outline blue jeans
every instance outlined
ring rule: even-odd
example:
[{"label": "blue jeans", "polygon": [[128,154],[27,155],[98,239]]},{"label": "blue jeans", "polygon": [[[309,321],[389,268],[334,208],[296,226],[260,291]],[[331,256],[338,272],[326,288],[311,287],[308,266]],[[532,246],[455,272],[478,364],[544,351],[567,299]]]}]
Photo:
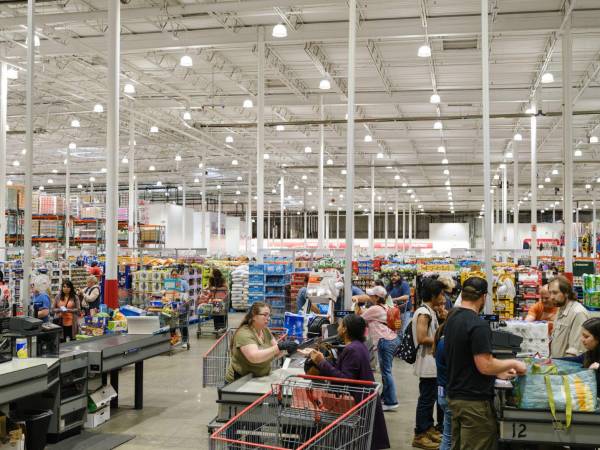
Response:
[{"label": "blue jeans", "polygon": [[392,373],[392,364],[396,350],[400,344],[400,337],[390,340],[384,339],[380,339],[377,346],[379,362],[382,377],[383,389],[382,397],[384,405],[394,405],[398,403],[396,392],[395,384]]},{"label": "blue jeans", "polygon": [[446,395],[441,395],[440,389],[444,389],[440,387],[438,390],[438,404],[442,409],[444,413],[444,418],[442,440],[439,450],[450,450],[452,442],[452,416],[451,411],[449,408],[448,401]]}]

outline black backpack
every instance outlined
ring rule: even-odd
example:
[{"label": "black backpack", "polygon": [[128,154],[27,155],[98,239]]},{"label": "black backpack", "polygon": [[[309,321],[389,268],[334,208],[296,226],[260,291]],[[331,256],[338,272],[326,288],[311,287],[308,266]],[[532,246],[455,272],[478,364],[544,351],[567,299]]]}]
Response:
[{"label": "black backpack", "polygon": [[412,319],[408,325],[406,329],[400,344],[397,349],[396,356],[402,359],[406,362],[410,364],[414,364],[417,356],[417,352],[419,347],[415,347],[413,336],[412,325]]}]

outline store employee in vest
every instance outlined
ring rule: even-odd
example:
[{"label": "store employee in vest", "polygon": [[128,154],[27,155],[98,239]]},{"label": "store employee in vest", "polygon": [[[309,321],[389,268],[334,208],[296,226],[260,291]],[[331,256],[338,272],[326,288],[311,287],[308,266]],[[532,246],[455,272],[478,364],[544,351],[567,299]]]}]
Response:
[{"label": "store employee in vest", "polygon": [[568,279],[562,276],[558,276],[551,281],[548,285],[551,300],[559,309],[555,320],[553,329],[550,340],[550,357],[555,358],[577,356],[585,351],[580,338],[582,325],[590,316],[588,312],[582,304],[577,301],[577,297]]},{"label": "store employee in vest", "polygon": [[449,406],[452,416],[452,450],[496,450],[498,441],[496,416],[493,405],[495,378],[507,378],[526,373],[526,367],[524,363],[515,359],[499,360],[492,356],[492,336],[489,324],[478,316],[484,307],[488,289],[487,280],[477,277],[471,277],[463,284],[461,308],[454,308],[445,325],[445,349],[448,378],[446,388]]}]

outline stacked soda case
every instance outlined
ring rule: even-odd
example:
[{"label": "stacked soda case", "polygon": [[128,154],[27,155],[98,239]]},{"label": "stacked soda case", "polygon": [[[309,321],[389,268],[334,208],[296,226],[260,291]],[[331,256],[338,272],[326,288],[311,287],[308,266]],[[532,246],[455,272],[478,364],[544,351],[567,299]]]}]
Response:
[{"label": "stacked soda case", "polygon": [[600,275],[592,274],[584,274],[582,278],[583,278],[583,302],[585,306],[591,309],[600,309]]},{"label": "stacked soda case", "polygon": [[541,282],[538,271],[534,271],[526,273],[522,272],[517,274],[517,289],[516,306],[519,312],[526,314],[530,307],[540,300],[539,289]]},{"label": "stacked soda case", "polygon": [[309,272],[297,272],[292,273],[291,277],[290,298],[289,303],[287,309],[290,311],[295,311],[296,307],[296,300],[299,292],[302,288],[307,286],[309,274]]},{"label": "stacked soda case", "polygon": [[275,327],[282,327],[284,323],[284,316],[286,307],[290,302],[290,296],[291,274],[293,270],[293,265],[285,261],[276,261],[268,263],[251,263],[249,269],[249,290],[248,303],[252,304],[258,301],[263,301],[271,307],[271,317],[270,326]]}]

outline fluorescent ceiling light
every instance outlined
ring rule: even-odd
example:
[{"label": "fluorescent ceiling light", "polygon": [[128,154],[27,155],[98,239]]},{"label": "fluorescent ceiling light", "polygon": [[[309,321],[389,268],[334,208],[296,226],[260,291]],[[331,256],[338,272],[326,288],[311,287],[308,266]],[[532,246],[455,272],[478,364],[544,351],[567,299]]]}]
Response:
[{"label": "fluorescent ceiling light", "polygon": [[431,55],[431,49],[428,44],[423,44],[425,45],[420,46],[418,50],[418,56],[423,58],[430,57]]},{"label": "fluorescent ceiling light", "polygon": [[228,143],[233,143],[234,141],[234,140],[233,136],[229,135],[227,137],[226,135],[225,142]]},{"label": "fluorescent ceiling light", "polygon": [[150,165],[149,167],[149,171],[155,171],[155,167],[154,165]]},{"label": "fluorescent ceiling light", "polygon": [[589,143],[594,144],[598,143],[599,142],[599,138],[597,136],[593,135],[589,137]]},{"label": "fluorescent ceiling light", "polygon": [[20,166],[20,162],[18,160],[14,160],[13,162],[13,166],[15,167],[19,167]]},{"label": "fluorescent ceiling light", "polygon": [[577,157],[581,157],[582,155],[582,151],[580,149],[576,149],[574,152],[574,156]]},{"label": "fluorescent ceiling light", "polygon": [[400,175],[396,174],[394,177],[395,180],[400,180]]},{"label": "fluorescent ceiling light", "polygon": [[221,190],[221,185],[217,185],[216,188],[217,190]]},{"label": "fluorescent ceiling light", "polygon": [[383,153],[382,152],[378,152],[380,153],[377,153],[376,158],[379,159],[383,159],[384,157]]},{"label": "fluorescent ceiling light", "polygon": [[203,168],[204,165],[201,161],[198,165],[199,168]]},{"label": "fluorescent ceiling light", "polygon": [[45,191],[43,190],[45,189],[43,185],[40,185],[38,189],[41,191]]},{"label": "fluorescent ceiling light", "polygon": [[6,185],[8,186],[12,186],[13,184],[12,180],[8,179],[10,180],[7,180]]},{"label": "fluorescent ceiling light", "polygon": [[302,175],[301,179],[303,180],[307,180],[307,175]]},{"label": "fluorescent ceiling light", "polygon": [[178,153],[175,157],[175,161],[178,162],[179,162],[183,159],[182,158]]},{"label": "fluorescent ceiling light", "polygon": [[195,178],[194,181],[194,183],[199,183],[200,182],[199,178]]},{"label": "fluorescent ceiling light", "polygon": [[7,78],[13,80],[14,80],[18,79],[19,75],[19,71],[14,68],[11,67],[7,69]]},{"label": "fluorescent ceiling light", "polygon": [[162,182],[161,181],[157,181],[156,186],[161,187],[162,186]]},{"label": "fluorescent ceiling light", "polygon": [[600,178],[599,176],[596,180],[597,183],[600,183]]},{"label": "fluorescent ceiling light", "polygon": [[446,150],[445,146],[441,145],[442,146],[439,146],[437,150],[439,154],[440,153],[445,153],[446,151]]},{"label": "fluorescent ceiling light", "polygon": [[538,189],[543,189],[544,187],[544,185],[543,184],[539,184],[538,187]]},{"label": "fluorescent ceiling light", "polygon": [[541,82],[543,84],[553,83],[554,81],[554,77],[552,73],[548,72],[547,72],[542,75]]},{"label": "fluorescent ceiling light", "polygon": [[372,142],[373,139],[371,135],[370,134],[366,134],[364,137],[364,142]]},{"label": "fluorescent ceiling light", "polygon": [[534,115],[536,112],[535,105],[531,104],[526,110],[525,113],[528,114]]},{"label": "fluorescent ceiling light", "polygon": [[402,185],[402,187],[407,187],[408,186],[407,182],[403,182]]},{"label": "fluorescent ceiling light", "polygon": [[330,157],[328,160],[327,158],[326,164],[329,165],[333,165],[333,161]]},{"label": "fluorescent ceiling light", "polygon": [[495,174],[493,178],[495,180],[499,180],[500,176],[497,174]]},{"label": "fluorescent ceiling light", "polygon": [[280,124],[281,125],[277,125],[276,127],[276,131],[283,131],[285,130],[285,126]]},{"label": "fluorescent ceiling light", "polygon": [[101,168],[101,173],[106,173],[107,172],[107,168],[103,168],[105,167]]},{"label": "fluorescent ceiling light", "polygon": [[272,36],[276,38],[283,38],[287,37],[288,33],[287,32],[287,27],[283,24],[279,23],[274,26],[272,30]]},{"label": "fluorescent ceiling light", "polygon": [[54,182],[54,180],[52,179],[48,179],[47,182],[47,184],[53,184]]},{"label": "fluorescent ceiling light", "polygon": [[189,111],[185,111],[183,114],[183,120],[185,120],[187,121],[192,119],[191,112]]},{"label": "fluorescent ceiling light", "polygon": [[439,104],[441,100],[441,99],[439,95],[434,93],[434,94],[431,95],[430,99],[430,103],[433,104]]},{"label": "fluorescent ceiling light", "polygon": [[342,169],[341,172],[342,175],[347,175],[347,171],[346,169]]},{"label": "fluorescent ceiling light", "polygon": [[506,151],[504,156],[508,159],[512,159],[513,157],[513,152],[509,150],[507,151]]},{"label": "fluorescent ceiling light", "polygon": [[250,99],[245,99],[243,102],[243,108],[244,108],[248,109],[253,107],[253,101]]},{"label": "fluorescent ceiling light", "polygon": [[159,131],[158,127],[156,126],[151,126],[149,131],[151,132],[149,133],[158,133]]},{"label": "fluorescent ceiling light", "polygon": [[124,93],[129,94],[134,94],[135,92],[135,88],[133,84],[127,83],[124,86]]},{"label": "fluorescent ceiling light", "polygon": [[89,181],[93,183],[94,182],[96,181],[95,176],[94,178],[93,176],[89,178]]},{"label": "fluorescent ceiling light", "polygon": [[520,133],[516,133],[513,137],[514,140],[517,141],[522,141],[522,139],[523,139],[521,134]]},{"label": "fluorescent ceiling light", "polygon": [[448,169],[445,169],[443,172],[444,175],[449,175],[450,173]]},{"label": "fluorescent ceiling light", "polygon": [[231,163],[232,165],[236,166],[238,165],[238,161],[237,159],[233,159]]},{"label": "fluorescent ceiling light", "polygon": [[77,189],[82,189],[83,187],[83,185],[82,184],[78,184],[77,187]]},{"label": "fluorescent ceiling light", "polygon": [[545,177],[544,181],[545,183],[549,183],[551,182],[551,178],[549,177]]},{"label": "fluorescent ceiling light", "polygon": [[296,190],[300,189],[299,188],[299,186],[298,185],[294,185],[293,189]]},{"label": "fluorescent ceiling light", "polygon": [[448,163],[448,159],[444,158],[444,160],[443,158],[441,162],[443,165],[447,165]]},{"label": "fluorescent ceiling light", "polygon": [[585,189],[591,189],[592,185],[591,187],[591,184],[586,184],[585,187]]},{"label": "fluorescent ceiling light", "polygon": [[237,176],[236,180],[238,181],[242,181],[243,177],[242,179],[242,176]]},{"label": "fluorescent ceiling light", "polygon": [[240,195],[241,193],[238,189],[235,193],[236,195]]},{"label": "fluorescent ceiling light", "polygon": [[437,130],[441,130],[443,129],[443,125],[441,121],[435,121],[433,125],[433,129]]},{"label": "fluorescent ceiling light", "polygon": [[559,174],[558,169],[553,169],[552,171],[552,175],[557,175]]},{"label": "fluorescent ceiling light", "polygon": [[58,170],[56,169],[52,169],[52,173],[57,174],[58,172]]},{"label": "fluorescent ceiling light", "polygon": [[73,119],[71,122],[71,127],[75,128],[79,128],[80,126],[80,121],[77,119]]},{"label": "fluorescent ceiling light", "polygon": [[270,155],[268,153],[264,153],[263,155],[263,159],[265,160],[269,160],[270,159]]},{"label": "fluorescent ceiling light", "polygon": [[328,90],[331,88],[331,84],[329,80],[327,79],[321,79],[319,85],[319,89],[324,90]]},{"label": "fluorescent ceiling light", "polygon": [[312,153],[312,148],[310,146],[306,146],[304,149],[304,152],[308,154],[311,153]]},{"label": "fluorescent ceiling light", "polygon": [[128,164],[128,162],[129,162],[127,157],[123,157],[121,162],[124,164]]},{"label": "fluorescent ceiling light", "polygon": [[99,103],[94,105],[94,109],[93,109],[95,113],[103,113],[104,111],[103,105]]},{"label": "fluorescent ceiling light", "polygon": [[183,67],[192,67],[193,65],[193,60],[191,56],[187,55],[183,55],[180,60],[180,65]]}]

